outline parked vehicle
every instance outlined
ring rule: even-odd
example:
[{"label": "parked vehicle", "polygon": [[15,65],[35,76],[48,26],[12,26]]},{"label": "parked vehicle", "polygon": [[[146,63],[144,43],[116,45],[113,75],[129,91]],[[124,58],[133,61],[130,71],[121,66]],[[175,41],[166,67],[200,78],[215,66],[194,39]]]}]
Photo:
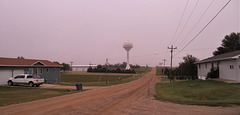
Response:
[{"label": "parked vehicle", "polygon": [[9,78],[8,82],[7,82],[9,86],[16,85],[29,85],[30,87],[34,87],[34,86],[38,87],[42,84],[44,83],[44,79],[42,78],[34,77],[33,75],[29,74],[18,74],[18,75],[12,78]]}]

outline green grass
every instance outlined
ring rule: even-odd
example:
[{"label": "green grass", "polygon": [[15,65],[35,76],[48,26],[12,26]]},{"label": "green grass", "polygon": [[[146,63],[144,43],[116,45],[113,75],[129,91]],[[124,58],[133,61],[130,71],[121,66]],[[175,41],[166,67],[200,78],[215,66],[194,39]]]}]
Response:
[{"label": "green grass", "polygon": [[[109,74],[103,73],[77,73],[79,74],[63,73],[61,75],[61,84],[66,85],[74,85],[77,83],[81,83],[85,86],[107,86],[119,84],[128,82],[134,80],[135,80],[141,77],[147,73],[151,71],[151,68],[140,68],[134,70],[138,73],[137,74],[133,74],[119,73],[107,73]],[[106,83],[107,79],[109,81],[107,85]]]},{"label": "green grass", "polygon": [[163,76],[161,79],[162,82],[170,82],[169,78],[167,76]]},{"label": "green grass", "polygon": [[21,103],[35,100],[48,98],[58,96],[69,94],[71,94],[76,92],[78,91],[68,91],[65,89],[42,89],[38,88],[22,87],[8,87],[0,86],[0,106],[6,106],[8,105]]},{"label": "green grass", "polygon": [[162,70],[164,69],[161,67],[156,67],[156,76],[158,76],[163,75]]},{"label": "green grass", "polygon": [[124,79],[134,76],[132,75],[121,75],[123,74],[116,75],[118,74],[114,75],[110,74],[106,75],[107,74],[103,75],[86,75],[70,74],[65,74],[61,75],[61,81],[64,82],[94,82],[98,81],[101,76],[101,80],[104,81],[108,80],[110,81],[114,81],[120,79],[118,78]]},{"label": "green grass", "polygon": [[156,99],[161,100],[168,101],[181,104],[197,105],[218,106],[225,106],[240,105],[240,83],[230,84],[216,81],[212,81],[208,80],[208,81],[193,80],[189,80],[189,81],[176,82],[172,83],[158,83],[156,86],[157,96],[156,94]]}]

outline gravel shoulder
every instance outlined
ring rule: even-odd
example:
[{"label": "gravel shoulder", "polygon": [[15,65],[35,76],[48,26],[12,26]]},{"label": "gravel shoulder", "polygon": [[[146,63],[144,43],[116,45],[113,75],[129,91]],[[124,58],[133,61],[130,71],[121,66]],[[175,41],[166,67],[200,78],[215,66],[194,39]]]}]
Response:
[{"label": "gravel shoulder", "polygon": [[152,69],[150,73],[137,80],[123,84],[115,85],[114,86],[102,87],[82,92],[52,98],[39,100],[34,101],[20,104],[13,105],[2,107],[0,109],[2,115],[15,114],[21,115],[30,114],[40,114],[38,115],[47,114],[63,114],[67,115],[78,114],[84,114],[111,115],[140,115],[151,115],[166,114],[170,115],[177,114],[177,115],[181,114],[208,115],[227,115],[231,114],[236,115],[240,114],[240,106],[232,107],[209,107],[205,106],[185,105],[175,104],[173,103],[154,100],[155,90],[155,83],[160,81],[160,77],[155,77],[156,69]]}]

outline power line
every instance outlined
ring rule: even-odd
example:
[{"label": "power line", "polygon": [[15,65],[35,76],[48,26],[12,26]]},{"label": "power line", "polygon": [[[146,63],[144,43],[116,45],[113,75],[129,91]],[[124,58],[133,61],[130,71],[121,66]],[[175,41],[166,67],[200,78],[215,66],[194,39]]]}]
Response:
[{"label": "power line", "polygon": [[216,18],[219,14],[231,1],[232,0],[229,0],[221,9],[209,22],[205,25],[203,29],[202,28],[200,32],[198,32],[198,33],[194,38],[190,40],[191,41],[187,43],[179,52],[174,55],[176,55],[180,53],[182,51],[191,43],[204,31],[202,30],[205,30],[210,23]]},{"label": "power line", "polygon": [[185,6],[183,13],[182,12],[181,18],[176,29],[173,37],[170,42],[168,46],[170,45],[175,37],[181,23],[186,10],[187,6],[189,2],[189,0],[188,0]]},{"label": "power line", "polygon": [[212,0],[212,1],[204,12],[201,16],[197,22],[193,27],[189,33],[188,32],[187,36],[185,36],[183,40],[182,40],[180,44],[177,44],[177,46],[181,45],[186,39],[186,38],[190,37],[189,36],[197,26],[199,24],[203,17],[211,6],[213,4],[214,0]]},{"label": "power line", "polygon": [[185,29],[187,24],[188,24],[189,21],[191,17],[197,6],[199,2],[199,0],[198,0],[195,5],[190,14],[185,24],[184,25],[182,30],[178,36],[180,37]]}]

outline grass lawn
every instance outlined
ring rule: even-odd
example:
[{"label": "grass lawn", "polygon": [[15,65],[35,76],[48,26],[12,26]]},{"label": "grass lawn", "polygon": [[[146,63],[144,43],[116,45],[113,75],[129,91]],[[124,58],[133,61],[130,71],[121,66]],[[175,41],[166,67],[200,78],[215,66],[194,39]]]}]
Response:
[{"label": "grass lawn", "polygon": [[[119,73],[107,73],[109,74],[103,73],[77,73],[73,74],[69,73],[61,73],[61,81],[63,85],[74,85],[77,83],[81,83],[85,86],[106,86],[119,84],[128,82],[134,80],[135,80],[141,77],[147,73],[151,71],[151,68],[139,68],[141,69],[136,69],[134,70],[138,73],[137,74],[133,74]],[[108,84],[106,83],[107,79],[109,81]]]},{"label": "grass lawn", "polygon": [[163,69],[165,68],[160,67],[156,67],[156,76],[164,75],[163,74]]},{"label": "grass lawn", "polygon": [[179,81],[172,83],[158,83],[156,86],[157,96],[156,94],[156,99],[161,100],[168,101],[181,104],[197,105],[218,106],[225,106],[240,105],[240,83],[230,83],[232,84],[215,81],[209,80],[205,81],[195,80],[190,80],[186,81]]},{"label": "grass lawn", "polygon": [[10,87],[0,86],[0,106],[4,106],[14,104],[30,101],[41,99],[53,97],[63,95],[69,94],[77,92],[78,91],[68,91],[65,89],[42,89],[38,88],[22,87]]}]

